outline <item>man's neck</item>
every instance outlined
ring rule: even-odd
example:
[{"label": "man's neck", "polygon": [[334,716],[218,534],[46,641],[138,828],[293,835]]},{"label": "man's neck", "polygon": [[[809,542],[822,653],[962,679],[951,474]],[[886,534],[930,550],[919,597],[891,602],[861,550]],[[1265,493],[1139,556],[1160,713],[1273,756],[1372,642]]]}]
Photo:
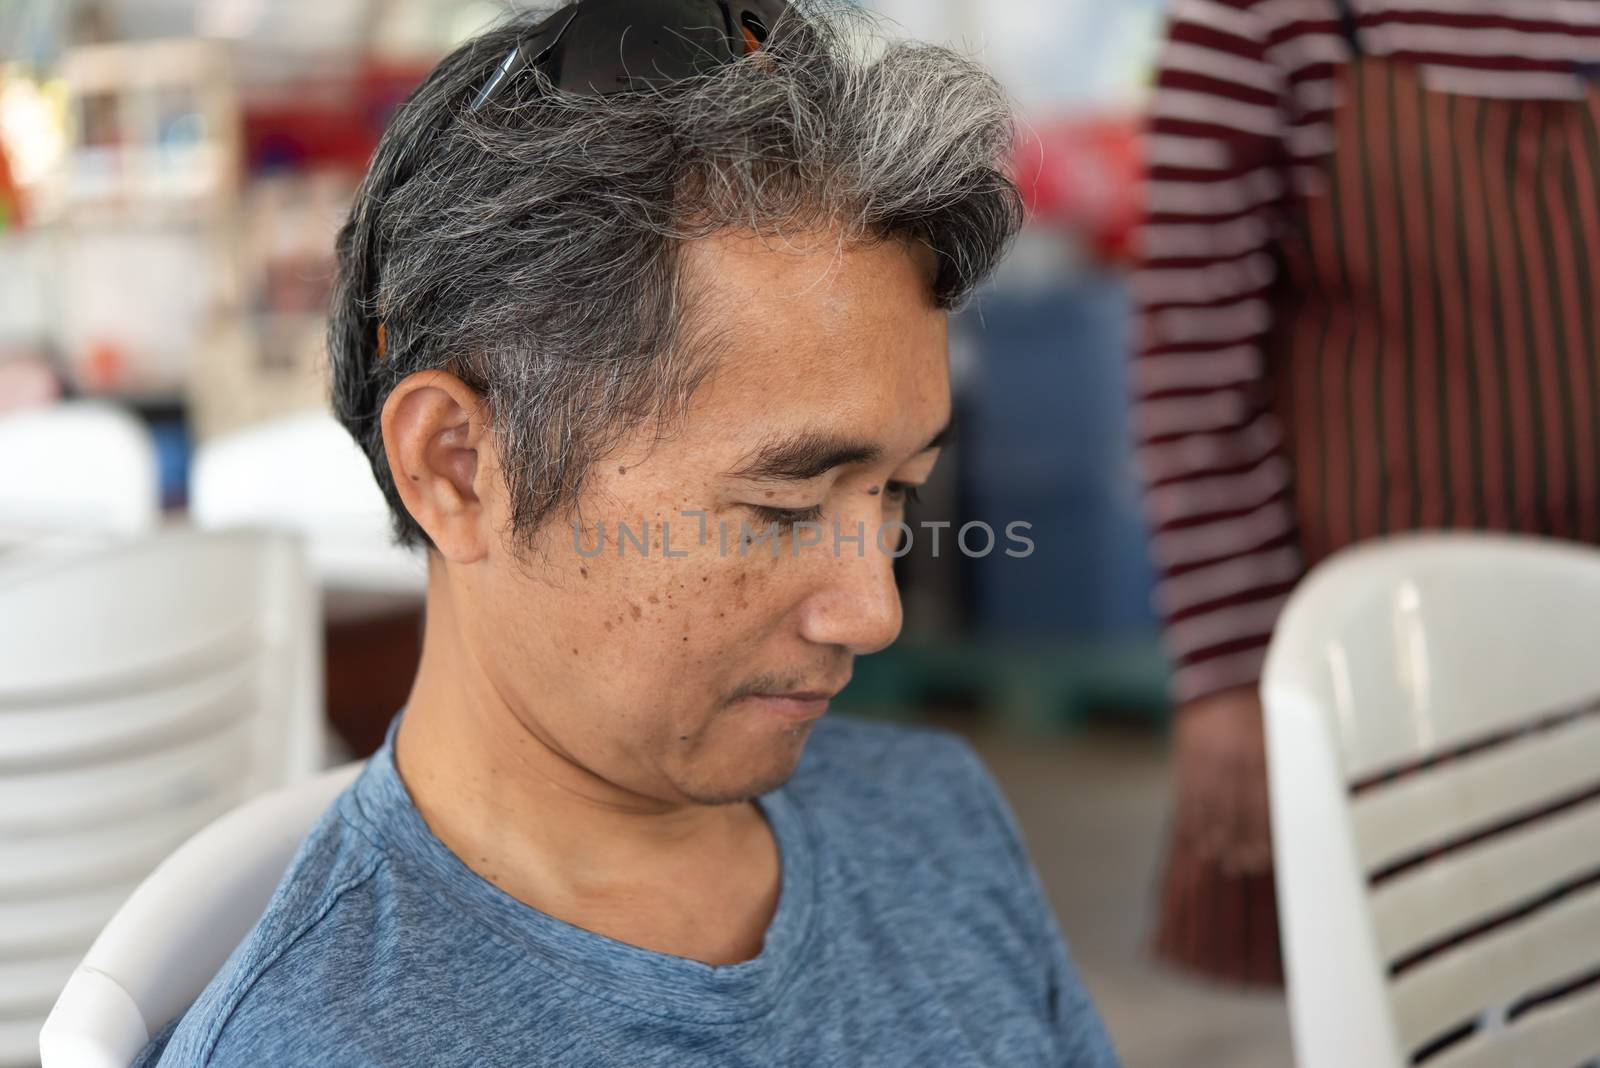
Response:
[{"label": "man's neck", "polygon": [[584,768],[494,692],[452,639],[454,631],[430,597],[430,621],[417,681],[396,738],[396,763],[428,827],[472,870],[518,900],[578,926],[649,948],[719,964],[746,959],[755,953],[776,905],[779,865],[771,832],[754,803],[708,806],[667,802],[631,791]]}]

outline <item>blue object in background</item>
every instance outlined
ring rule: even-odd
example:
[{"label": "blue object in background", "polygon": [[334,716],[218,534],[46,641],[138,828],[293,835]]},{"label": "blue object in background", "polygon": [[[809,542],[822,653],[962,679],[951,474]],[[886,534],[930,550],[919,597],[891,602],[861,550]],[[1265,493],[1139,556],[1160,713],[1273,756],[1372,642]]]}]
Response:
[{"label": "blue object in background", "polygon": [[[963,401],[960,459],[964,515],[991,524],[1000,535],[1000,547],[987,558],[969,560],[973,624],[978,633],[1033,638],[1057,636],[1115,640],[1148,637],[1158,632],[1150,603],[1153,579],[1131,446],[1127,366],[1132,314],[1125,281],[1121,275],[1085,272],[1024,294],[992,288],[961,321],[979,356]],[[1033,523],[1034,554],[1025,560],[1005,557],[1005,527],[1016,519]]]},{"label": "blue object in background", "polygon": [[162,506],[166,511],[181,508],[187,504],[189,470],[191,459],[191,445],[187,423],[181,418],[157,418],[150,421],[150,429],[155,445],[158,460]]}]

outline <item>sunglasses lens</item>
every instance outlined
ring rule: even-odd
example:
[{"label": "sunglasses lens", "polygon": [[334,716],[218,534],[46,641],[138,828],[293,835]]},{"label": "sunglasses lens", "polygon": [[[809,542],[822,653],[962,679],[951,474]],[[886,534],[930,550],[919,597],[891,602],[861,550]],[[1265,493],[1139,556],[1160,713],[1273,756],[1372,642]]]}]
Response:
[{"label": "sunglasses lens", "polygon": [[582,12],[557,51],[559,70],[550,72],[560,89],[581,94],[605,94],[666,85],[715,70],[745,52],[742,39],[736,52],[728,38],[726,24],[714,4],[709,11],[673,11],[685,5],[667,4],[628,5],[623,20]]},{"label": "sunglasses lens", "polygon": [[[664,86],[710,72],[727,63],[767,47],[773,25],[788,8],[785,0],[748,0],[743,4],[731,4],[724,0],[589,0],[565,9],[545,25],[559,22],[559,32],[548,32],[548,45],[525,61],[538,63],[553,84],[567,93],[602,95]],[[474,110],[511,80],[510,72],[501,71],[480,94]]]}]

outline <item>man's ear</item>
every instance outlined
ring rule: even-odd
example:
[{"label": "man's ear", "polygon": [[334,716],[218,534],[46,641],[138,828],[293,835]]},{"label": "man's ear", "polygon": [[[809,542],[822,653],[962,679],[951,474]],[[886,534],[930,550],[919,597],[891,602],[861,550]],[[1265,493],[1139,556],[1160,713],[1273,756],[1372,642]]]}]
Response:
[{"label": "man's ear", "polygon": [[405,378],[388,396],[380,420],[388,463],[402,502],[445,559],[458,563],[473,563],[485,558],[492,544],[494,518],[490,513],[497,470],[490,429],[483,414],[483,397],[455,376],[443,371],[424,371]]}]

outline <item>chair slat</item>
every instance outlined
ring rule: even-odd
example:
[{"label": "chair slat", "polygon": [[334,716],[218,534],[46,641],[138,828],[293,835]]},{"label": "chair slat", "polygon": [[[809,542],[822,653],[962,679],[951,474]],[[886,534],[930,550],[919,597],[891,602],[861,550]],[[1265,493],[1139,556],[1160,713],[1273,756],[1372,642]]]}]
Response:
[{"label": "chair slat", "polygon": [[78,831],[58,831],[48,835],[0,836],[0,854],[6,861],[0,868],[0,902],[112,883],[137,882],[188,837],[235,805],[231,790],[207,794],[195,802],[157,810]]},{"label": "chair slat", "polygon": [[1370,897],[1378,946],[1391,963],[1448,936],[1488,920],[1594,870],[1600,861],[1594,844],[1600,841],[1600,802],[1595,802],[1430,862],[1377,887]]},{"label": "chair slat", "polygon": [[81,954],[65,955],[0,959],[0,1014],[9,1015],[47,1011],[76,966]]},{"label": "chair slat", "polygon": [[1595,887],[1435,958],[1396,979],[1390,990],[1402,1041],[1412,1050],[1495,1007],[1505,1009],[1522,998],[1600,966],[1600,887]]},{"label": "chair slat", "polygon": [[136,650],[105,655],[89,669],[45,660],[48,668],[30,667],[26,672],[15,663],[5,664],[9,675],[0,686],[0,714],[30,709],[64,707],[110,701],[165,688],[186,679],[216,673],[246,660],[264,646],[255,622],[246,618],[159,650]]},{"label": "chair slat", "polygon": [[1369,874],[1424,849],[1455,840],[1581,792],[1600,787],[1600,715],[1589,715],[1558,728],[1416,773],[1356,796],[1351,809],[1360,855]]},{"label": "chair slat", "polygon": [[1528,1013],[1503,1030],[1488,1032],[1425,1061],[1426,1068],[1580,1068],[1600,1058],[1600,990],[1595,990],[1555,1003],[1544,1009]]},{"label": "chair slat", "polygon": [[249,714],[262,667],[260,657],[247,655],[217,670],[191,676],[154,691],[89,701],[74,705],[0,710],[0,773],[23,772],[51,766],[112,758],[199,736]]},{"label": "chair slat", "polygon": [[102,884],[87,892],[50,895],[46,897],[21,900],[0,900],[0,958],[71,952],[88,944],[137,885],[136,880],[132,882]]},{"label": "chair slat", "polygon": [[166,750],[122,760],[76,766],[69,769],[0,777],[0,835],[86,828],[216,796],[238,797],[251,783],[254,724],[244,720],[214,734]]}]

